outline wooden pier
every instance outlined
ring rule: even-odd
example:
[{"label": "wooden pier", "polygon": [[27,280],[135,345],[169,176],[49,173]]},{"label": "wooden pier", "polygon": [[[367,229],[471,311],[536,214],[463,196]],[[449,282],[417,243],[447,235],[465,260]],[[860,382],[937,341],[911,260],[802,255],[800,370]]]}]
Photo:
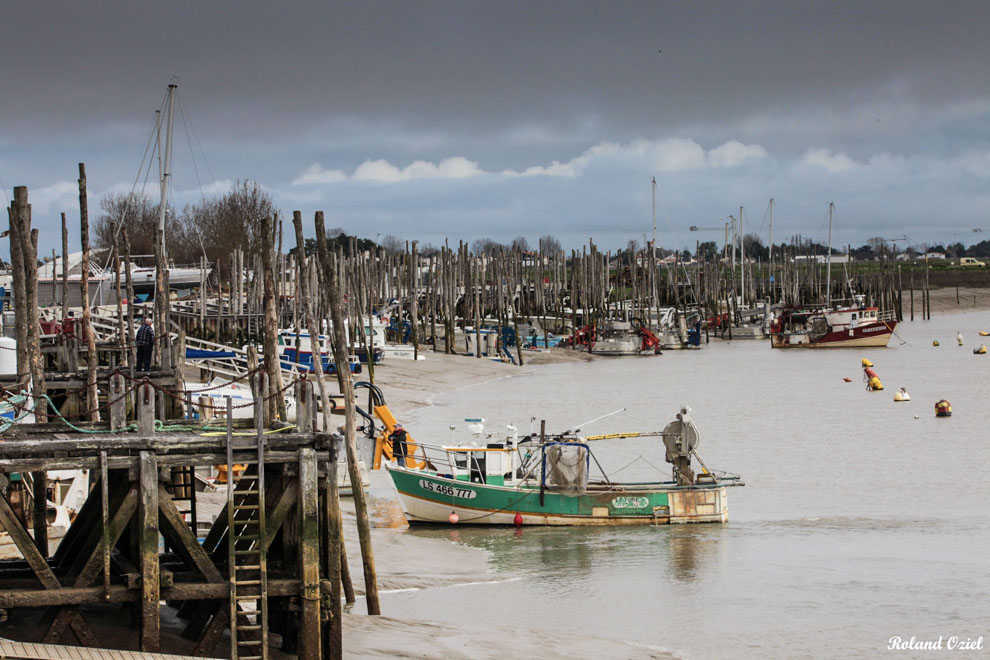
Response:
[{"label": "wooden pier", "polygon": [[[265,425],[265,373],[250,375],[256,392],[254,425],[242,430],[229,417],[212,427],[197,419],[155,424],[155,385],[141,380],[111,402],[110,424],[83,423],[70,433],[64,424],[14,425],[0,440],[0,473],[10,479],[13,475],[63,469],[90,469],[92,489],[57,549],[50,555],[42,533],[37,544],[30,530],[46,528],[44,507],[26,507],[0,494],[0,527],[10,535],[24,559],[0,561],[0,636],[25,642],[64,643],[91,647],[112,646],[89,621],[96,609],[119,611],[118,621],[129,629],[133,649],[162,653],[161,618],[164,602],[184,624],[183,637],[196,641],[193,655],[214,656],[229,633],[230,658],[267,659],[270,647],[305,658],[335,658],[341,656],[341,571],[336,471],[339,436],[315,432],[313,385],[303,378],[294,383],[299,425],[279,430],[280,422]],[[231,478],[226,505],[202,540],[195,531],[197,468],[226,465]],[[133,398],[139,430],[125,423],[126,398]],[[40,626],[45,632],[36,640],[28,632]]]}]

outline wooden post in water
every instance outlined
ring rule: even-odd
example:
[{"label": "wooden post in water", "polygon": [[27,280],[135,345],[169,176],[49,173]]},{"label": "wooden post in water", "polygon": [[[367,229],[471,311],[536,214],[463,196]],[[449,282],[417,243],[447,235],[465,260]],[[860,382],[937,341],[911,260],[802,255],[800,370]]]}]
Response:
[{"label": "wooden post in water", "polygon": [[911,272],[910,287],[910,318],[913,323],[914,320],[914,310],[915,312],[914,303],[914,271],[913,267]]},{"label": "wooden post in water", "polygon": [[414,353],[414,360],[418,360],[419,352],[418,298],[418,287],[419,283],[418,270],[418,254],[417,249],[418,241],[413,240],[411,244],[409,275],[410,309],[411,335]]},{"label": "wooden post in water", "polygon": [[90,421],[99,421],[100,417],[98,407],[97,376],[98,358],[96,349],[95,334],[92,324],[90,301],[88,293],[89,281],[89,259],[90,255],[88,213],[87,183],[84,163],[79,163],[79,177],[78,181],[79,191],[81,244],[82,248],[81,277],[81,301],[83,314],[82,321],[87,343],[87,390],[85,400]]},{"label": "wooden post in water", "polygon": [[[376,615],[380,614],[377,578],[364,490],[357,462],[355,411],[353,384],[347,361],[347,345],[340,296],[341,282],[336,278],[326,241],[323,213],[318,211],[315,217],[317,250],[326,285],[334,337],[332,344],[340,389],[344,396],[345,414],[345,439],[349,476],[351,481],[364,573],[368,614]],[[296,220],[298,212],[294,212],[294,221],[296,225],[297,245],[303,245],[301,219]],[[329,405],[324,402],[325,417],[329,418]]]}]

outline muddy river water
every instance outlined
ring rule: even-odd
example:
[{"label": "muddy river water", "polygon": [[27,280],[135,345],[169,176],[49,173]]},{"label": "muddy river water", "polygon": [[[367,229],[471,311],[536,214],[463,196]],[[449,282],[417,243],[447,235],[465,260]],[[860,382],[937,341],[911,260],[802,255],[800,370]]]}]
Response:
[{"label": "muddy river water", "polygon": [[[721,525],[620,528],[530,528],[415,527],[403,533],[439,538],[487,551],[490,583],[383,594],[383,612],[442,622],[544,630],[547,636],[587,635],[631,642],[688,657],[934,657],[910,646],[937,642],[952,656],[986,657],[990,638],[990,355],[973,355],[990,325],[989,312],[976,312],[902,324],[888,349],[771,350],[767,341],[713,341],[699,351],[670,351],[659,357],[604,359],[542,366],[528,373],[437,396],[432,405],[404,416],[414,436],[448,442],[451,423],[462,430],[465,418],[484,417],[489,432],[500,433],[510,422],[524,432],[544,418],[549,430],[561,430],[620,408],[627,410],[584,428],[586,433],[661,429],[686,404],[702,433],[699,453],[710,467],[742,474],[747,486],[730,490],[730,523]],[[601,441],[593,449],[614,480],[639,480],[670,473],[658,438]],[[886,390],[865,392],[860,359],[872,359]],[[955,412],[951,418],[934,418],[934,402],[948,398]],[[901,386],[909,390],[911,402],[894,403],[893,395]],[[965,346],[957,346],[956,331],[963,333]]]}]

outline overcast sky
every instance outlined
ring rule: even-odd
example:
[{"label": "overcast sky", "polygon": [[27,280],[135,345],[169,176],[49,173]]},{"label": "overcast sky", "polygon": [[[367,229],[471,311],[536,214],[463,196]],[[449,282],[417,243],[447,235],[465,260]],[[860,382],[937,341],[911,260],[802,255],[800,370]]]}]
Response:
[{"label": "overcast sky", "polygon": [[[60,246],[58,213],[67,212],[78,245],[77,163],[86,162],[92,210],[106,192],[142,189],[141,160],[169,79],[178,75],[182,111],[176,118],[173,206],[181,207],[247,178],[263,185],[286,218],[301,209],[311,235],[313,211],[324,210],[328,224],[371,239],[388,234],[425,243],[525,236],[533,245],[542,234],[554,234],[567,249],[588,241],[612,250],[652,234],[651,177],[657,177],[657,242],[668,247],[694,246],[696,240],[722,240],[722,231],[689,233],[688,226],[720,228],[744,206],[744,230],[768,238],[768,201],[775,198],[774,242],[799,234],[824,242],[828,201],[836,202],[834,244],[858,246],[871,237],[973,243],[990,234],[990,2],[661,2],[224,2],[71,2],[4,2],[0,62],[0,180],[6,205],[14,186],[27,185],[43,253]],[[155,171],[145,190],[157,197]]]}]

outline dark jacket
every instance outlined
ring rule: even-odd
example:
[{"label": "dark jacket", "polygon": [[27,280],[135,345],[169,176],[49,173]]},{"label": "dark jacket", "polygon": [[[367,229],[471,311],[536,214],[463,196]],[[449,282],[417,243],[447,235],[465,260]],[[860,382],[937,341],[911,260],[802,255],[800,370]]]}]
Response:
[{"label": "dark jacket", "polygon": [[394,456],[406,456],[406,446],[407,434],[405,430],[400,428],[395,430],[388,436],[392,444],[392,451]]},{"label": "dark jacket", "polygon": [[137,332],[135,340],[135,344],[138,346],[152,346],[154,342],[154,331],[151,325],[145,323]]}]

